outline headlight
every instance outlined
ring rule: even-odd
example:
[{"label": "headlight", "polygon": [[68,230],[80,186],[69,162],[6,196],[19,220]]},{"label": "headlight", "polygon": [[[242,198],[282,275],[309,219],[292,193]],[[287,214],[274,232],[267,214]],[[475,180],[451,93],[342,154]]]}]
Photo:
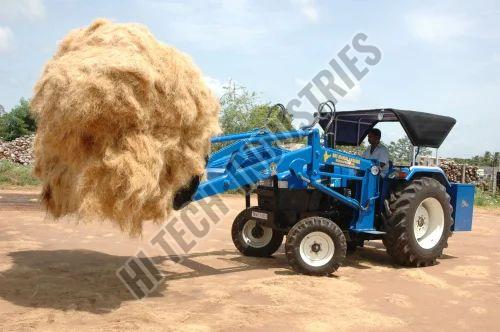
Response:
[{"label": "headlight", "polygon": [[376,176],[377,175],[380,173],[380,168],[377,166],[372,166],[371,169],[371,173]]}]

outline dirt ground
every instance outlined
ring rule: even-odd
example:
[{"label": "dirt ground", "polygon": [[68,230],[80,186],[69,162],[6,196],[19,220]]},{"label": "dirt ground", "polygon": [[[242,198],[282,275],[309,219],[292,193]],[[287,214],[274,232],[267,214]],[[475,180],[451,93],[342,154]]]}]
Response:
[{"label": "dirt ground", "polygon": [[[294,274],[289,268],[282,247],[273,258],[264,259],[241,257],[233,246],[230,235],[231,222],[244,205],[244,198],[229,196],[193,207],[199,212],[186,214],[198,227],[194,231],[181,222],[176,223],[176,232],[165,232],[161,225],[148,225],[142,238],[131,239],[108,223],[96,224],[79,224],[71,220],[53,222],[38,208],[36,192],[1,190],[0,195],[0,330],[10,331],[27,330],[65,330],[224,331],[286,330],[291,331],[371,330],[466,331],[498,331],[500,318],[500,210],[475,209],[473,232],[454,234],[444,255],[436,266],[421,268],[400,268],[392,263],[380,242],[373,241],[349,256],[342,268],[330,277],[311,277]],[[135,299],[116,275],[116,270],[141,250],[154,261],[154,265],[164,278],[152,294],[144,299]],[[166,252],[160,245],[151,244],[151,238],[165,233],[162,237],[171,245],[172,251]],[[200,229],[210,229],[206,235]]]}]

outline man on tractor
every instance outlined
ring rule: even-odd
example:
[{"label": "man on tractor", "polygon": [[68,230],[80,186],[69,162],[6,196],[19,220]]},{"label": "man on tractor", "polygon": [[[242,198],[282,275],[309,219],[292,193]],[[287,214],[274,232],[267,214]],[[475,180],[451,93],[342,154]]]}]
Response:
[{"label": "man on tractor", "polygon": [[374,159],[379,161],[381,170],[381,176],[384,177],[386,176],[389,168],[389,153],[386,147],[380,144],[381,136],[381,131],[376,128],[372,128],[368,134],[368,141],[370,145],[362,155],[363,158],[368,159]]}]

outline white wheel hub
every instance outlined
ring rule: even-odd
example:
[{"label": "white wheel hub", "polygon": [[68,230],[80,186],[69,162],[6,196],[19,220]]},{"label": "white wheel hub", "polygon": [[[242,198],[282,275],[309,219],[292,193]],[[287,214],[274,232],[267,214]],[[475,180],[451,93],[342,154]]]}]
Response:
[{"label": "white wheel hub", "polygon": [[414,233],[416,239],[419,246],[425,249],[431,249],[437,245],[442,236],[444,229],[444,212],[440,202],[436,198],[428,197],[421,202],[417,208],[415,213],[413,225]]},{"label": "white wheel hub", "polygon": [[260,248],[264,247],[269,244],[271,240],[273,235],[273,231],[271,228],[258,225],[255,220],[248,220],[245,224],[243,228],[242,233],[243,241],[249,246],[255,248]]},{"label": "white wheel hub", "polygon": [[334,254],[335,250],[333,239],[327,234],[323,232],[319,231],[315,231],[308,234],[303,238],[300,244],[300,255],[303,261],[309,265],[317,267],[322,266],[328,263],[332,258]]}]

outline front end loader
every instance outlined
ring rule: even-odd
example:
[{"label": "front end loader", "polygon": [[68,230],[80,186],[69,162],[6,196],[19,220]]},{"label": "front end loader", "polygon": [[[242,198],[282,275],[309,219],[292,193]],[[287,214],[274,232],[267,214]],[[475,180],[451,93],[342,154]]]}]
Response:
[{"label": "front end loader", "polygon": [[[415,147],[439,147],[456,122],[449,117],[419,112],[390,109],[378,109],[338,112],[330,106],[331,112],[318,112],[312,125],[296,130],[274,133],[259,129],[249,132],[212,138],[212,142],[229,144],[210,156],[207,163],[207,179],[200,183],[192,199],[197,200],[231,190],[242,188],[246,190],[246,209],[240,212],[233,222],[231,236],[236,247],[243,255],[262,257],[273,255],[280,247],[285,237],[285,254],[292,268],[299,273],[314,275],[327,275],[337,270],[342,264],[348,250],[362,245],[367,240],[382,240],[389,254],[397,263],[407,266],[425,266],[434,264],[442,254],[453,231],[471,230],[474,195],[474,185],[450,183],[440,167],[424,167],[415,165],[390,165],[387,175],[381,176],[379,161],[366,159],[338,149],[338,145],[358,146],[378,122],[399,122]],[[287,140],[305,140],[307,144],[297,149],[288,149],[279,143]],[[252,206],[250,198],[251,187],[257,195],[257,203]],[[323,133],[313,126],[317,123],[323,128]]]}]

